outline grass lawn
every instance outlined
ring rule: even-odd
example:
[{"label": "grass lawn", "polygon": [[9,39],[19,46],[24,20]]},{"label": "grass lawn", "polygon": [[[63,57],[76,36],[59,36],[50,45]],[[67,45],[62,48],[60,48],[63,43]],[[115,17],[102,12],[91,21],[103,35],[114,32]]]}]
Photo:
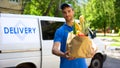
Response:
[{"label": "grass lawn", "polygon": [[112,42],[111,46],[119,46],[120,48],[120,36],[97,36],[103,38],[112,39],[112,40],[113,44]]},{"label": "grass lawn", "polygon": [[119,46],[120,48],[120,42],[115,42],[110,45],[112,46]]}]

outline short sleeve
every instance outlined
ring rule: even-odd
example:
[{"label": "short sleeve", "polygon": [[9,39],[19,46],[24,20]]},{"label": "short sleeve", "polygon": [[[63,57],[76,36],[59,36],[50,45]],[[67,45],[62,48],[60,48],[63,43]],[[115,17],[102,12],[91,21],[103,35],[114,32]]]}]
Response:
[{"label": "short sleeve", "polygon": [[54,36],[54,42],[61,42],[62,38],[62,31],[59,29],[57,29]]}]

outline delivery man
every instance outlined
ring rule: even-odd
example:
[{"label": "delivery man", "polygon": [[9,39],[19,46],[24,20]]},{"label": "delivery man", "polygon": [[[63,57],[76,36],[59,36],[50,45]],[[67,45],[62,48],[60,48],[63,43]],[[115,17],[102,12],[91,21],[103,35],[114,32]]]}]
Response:
[{"label": "delivery man", "polygon": [[[63,3],[60,7],[64,18],[65,18],[66,21],[65,24],[64,24],[59,28],[56,30],[54,38],[54,42],[53,46],[52,51],[53,54],[59,56],[60,58],[60,68],[88,68],[86,62],[85,58],[77,58],[71,57],[68,55],[68,51],[66,51],[66,42],[68,35],[68,33],[72,31],[73,29],[74,15],[74,10],[71,4]],[[59,51],[59,47],[60,45],[60,49]]]}]

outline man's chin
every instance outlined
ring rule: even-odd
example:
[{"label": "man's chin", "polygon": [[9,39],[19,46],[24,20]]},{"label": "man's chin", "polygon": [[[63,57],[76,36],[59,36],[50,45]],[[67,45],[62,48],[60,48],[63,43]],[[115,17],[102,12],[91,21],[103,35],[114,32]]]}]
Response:
[{"label": "man's chin", "polygon": [[73,20],[69,18],[67,19],[66,20],[66,21],[70,21]]}]

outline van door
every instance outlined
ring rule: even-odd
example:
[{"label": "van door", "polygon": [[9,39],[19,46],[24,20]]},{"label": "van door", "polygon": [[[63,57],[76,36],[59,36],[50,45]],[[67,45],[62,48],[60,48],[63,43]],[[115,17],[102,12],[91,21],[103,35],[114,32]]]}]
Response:
[{"label": "van door", "polygon": [[24,65],[27,64],[28,66],[32,64],[32,65],[36,66],[32,68],[40,68],[41,64],[41,54],[40,35],[38,23],[39,23],[37,18],[30,16],[21,15],[5,14],[1,14],[0,17],[0,68],[12,68],[22,64]]},{"label": "van door", "polygon": [[53,19],[51,19],[55,21],[45,20],[41,20],[42,34],[42,49],[43,53],[42,51],[43,59],[42,65],[43,64],[42,68],[59,68],[59,57],[56,56],[52,54],[52,50],[53,42],[54,34],[57,28],[59,28],[63,23],[64,22],[56,21]]}]

